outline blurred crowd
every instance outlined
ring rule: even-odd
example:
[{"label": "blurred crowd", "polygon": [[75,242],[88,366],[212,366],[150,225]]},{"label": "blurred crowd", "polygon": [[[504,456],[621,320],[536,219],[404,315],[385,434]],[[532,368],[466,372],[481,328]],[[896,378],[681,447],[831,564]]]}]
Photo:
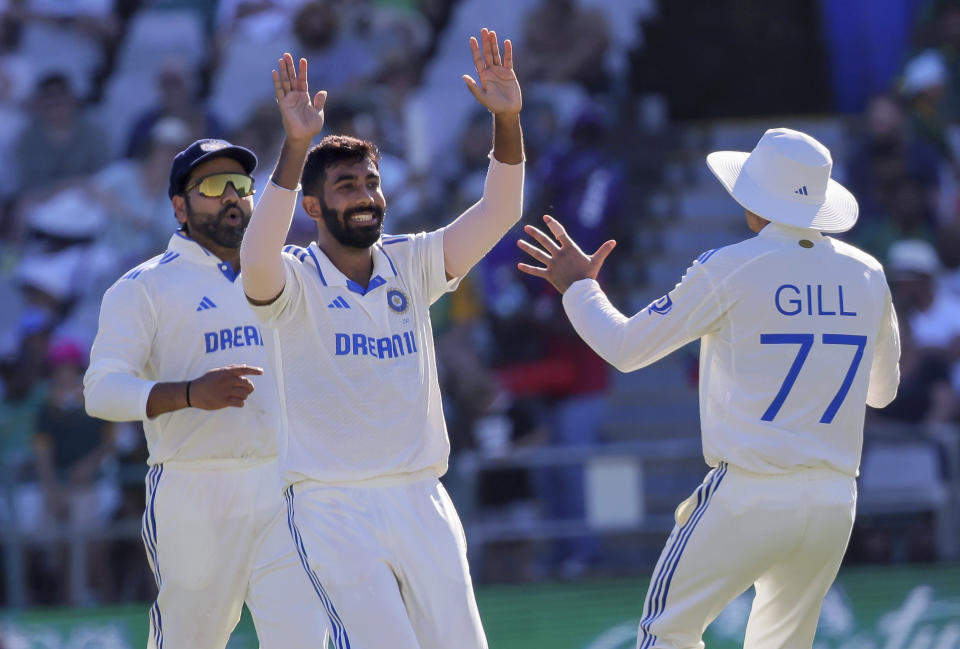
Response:
[{"label": "blurred crowd", "polygon": [[[388,232],[420,231],[445,225],[481,195],[491,141],[491,118],[475,106],[459,76],[472,71],[467,39],[484,25],[513,40],[523,94],[527,167],[524,223],[552,213],[588,251],[611,237],[620,242],[602,277],[610,295],[629,310],[643,285],[644,199],[656,187],[664,150],[657,145],[669,127],[654,103],[639,101],[628,81],[652,2],[634,0],[112,0],[0,0],[0,381],[0,532],[16,528],[29,605],[150,600],[153,587],[136,531],[121,541],[92,534],[78,572],[65,543],[71,537],[129,523],[136,530],[142,509],[146,452],[139,424],[106,424],[83,413],[82,380],[104,290],[128,268],[163,252],[176,226],[166,191],[171,158],[197,137],[225,137],[257,152],[256,187],[267,184],[282,135],[269,74],[284,50],[310,59],[310,88],[329,90],[325,131],[369,138],[380,147]],[[872,99],[863,119],[854,120],[847,160],[837,160],[861,205],[860,222],[848,237],[886,262],[904,335],[903,384],[897,401],[874,417],[880,424],[955,425],[960,408],[960,3],[937,3],[917,52],[887,93]],[[454,455],[500,456],[525,447],[579,447],[600,443],[609,369],[572,332],[553,288],[516,272],[518,225],[433,313],[445,411]],[[573,520],[584,518],[582,468],[505,468],[480,474],[471,516],[531,524],[539,518]],[[586,536],[505,551],[478,573],[478,581],[573,577],[587,573],[601,558],[597,538]],[[901,549],[877,517],[860,552],[877,561],[927,557],[932,550],[922,545]],[[289,241],[303,245],[314,238],[315,224],[298,212]],[[946,451],[934,457],[936,470],[948,471]],[[0,606],[11,597],[0,582]]]},{"label": "blurred crowd", "polygon": [[[845,237],[877,257],[885,266],[900,324],[902,380],[896,400],[883,410],[869,412],[863,468],[862,487],[916,490],[916,501],[928,501],[927,512],[919,507],[908,534],[894,534],[888,516],[861,516],[860,526],[870,532],[855,538],[855,548],[868,560],[897,558],[936,559],[936,522],[931,512],[949,500],[943,483],[958,475],[957,423],[960,419],[960,2],[933,0],[918,15],[913,49],[888,91],[871,97],[862,118],[854,122],[845,168],[846,183],[860,203],[859,222]],[[898,476],[913,476],[898,483]]]}]

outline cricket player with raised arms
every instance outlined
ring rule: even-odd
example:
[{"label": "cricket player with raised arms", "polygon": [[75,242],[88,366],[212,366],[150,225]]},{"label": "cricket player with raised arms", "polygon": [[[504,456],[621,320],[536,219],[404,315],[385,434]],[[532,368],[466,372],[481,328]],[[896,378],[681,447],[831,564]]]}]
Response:
[{"label": "cricket player with raised arms", "polygon": [[832,159],[827,148],[807,134],[788,129],[768,129],[752,152],[713,152],[706,163],[730,195],[746,210],[746,222],[756,237],[701,254],[674,289],[628,319],[611,304],[597,282],[598,271],[616,244],[609,240],[592,255],[584,254],[555,219],[543,217],[550,234],[529,225],[524,229],[540,246],[521,240],[517,244],[541,265],[519,264],[520,271],[549,280],[562,294],[565,311],[580,336],[602,357],[625,373],[647,366],[689,342],[700,339],[700,413],[704,458],[711,468],[702,484],[675,511],[675,526],[658,561],[645,599],[638,635],[637,649],[703,648],[702,633],[728,603],[753,585],[756,591],[743,645],[747,649],[809,649],[812,645],[822,602],[838,571],[854,521],[865,406],[881,408],[894,399],[899,381],[899,337],[897,321],[882,266],[867,253],[823,233],[847,232],[857,220],[856,199],[831,177]]},{"label": "cricket player with raised arms", "polygon": [[[429,306],[456,285],[521,216],[524,167],[520,122],[521,98],[510,41],[505,41],[502,56],[495,32],[484,29],[470,44],[478,79],[463,76],[468,89],[493,115],[493,147],[482,197],[450,224],[435,231],[389,236],[382,233],[386,208],[375,145],[355,138],[330,134],[311,149],[312,138],[322,131],[325,93],[308,94],[306,60],[285,55],[273,77],[286,136],[273,177],[253,215],[241,248],[243,288],[275,346],[268,370],[279,378],[282,402],[280,452],[291,532],[320,603],[330,619],[332,637],[338,649],[484,649],[487,645],[477,609],[466,557],[466,542],[456,510],[438,478],[446,471],[450,447],[442,413]],[[317,223],[317,240],[306,247],[284,246],[301,185],[303,210]]]}]

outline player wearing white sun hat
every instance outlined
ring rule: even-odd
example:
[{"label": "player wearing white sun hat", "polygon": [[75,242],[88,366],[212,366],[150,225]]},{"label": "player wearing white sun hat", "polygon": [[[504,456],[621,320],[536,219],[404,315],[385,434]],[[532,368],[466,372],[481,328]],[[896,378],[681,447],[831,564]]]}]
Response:
[{"label": "player wearing white sun hat", "polygon": [[584,255],[555,219],[543,217],[553,237],[529,225],[525,229],[543,248],[521,240],[519,246],[544,266],[520,265],[522,271],[547,279],[562,293],[565,311],[580,335],[599,354],[623,372],[639,369],[700,338],[700,402],[703,452],[710,470],[700,487],[676,509],[676,524],[655,569],[642,612],[637,648],[702,647],[702,632],[729,602],[752,585],[757,589],[744,641],[744,648],[811,648],[822,601],[836,574],[852,529],[866,403],[881,408],[894,398],[899,380],[899,339],[897,322],[882,266],[866,253],[821,233],[848,231],[857,220],[857,201],[830,177],[832,161],[829,151],[809,135],[788,129],[768,129],[752,152],[714,152],[706,162],[732,197],[746,209],[747,224],[757,235],[740,243],[702,253],[672,291],[627,319],[608,300],[595,279],[615,243],[609,240],[594,255]]}]

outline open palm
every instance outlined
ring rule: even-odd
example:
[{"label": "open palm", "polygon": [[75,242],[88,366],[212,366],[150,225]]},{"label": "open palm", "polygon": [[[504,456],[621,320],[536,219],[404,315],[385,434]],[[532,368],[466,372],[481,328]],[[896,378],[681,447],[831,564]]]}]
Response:
[{"label": "open palm", "polygon": [[553,238],[532,225],[524,225],[524,232],[537,241],[542,247],[537,247],[522,239],[517,241],[518,247],[544,266],[540,267],[524,263],[518,263],[518,269],[527,274],[548,280],[560,293],[564,293],[574,282],[587,278],[596,279],[605,260],[616,245],[615,240],[607,240],[592,256],[584,253],[559,222],[547,214],[543,218]]},{"label": "open palm", "polygon": [[504,41],[503,56],[501,56],[496,33],[483,28],[481,32],[479,43],[475,37],[470,37],[470,45],[479,82],[468,75],[463,75],[463,79],[478,102],[495,114],[518,114],[522,107],[522,98],[520,86],[514,71],[512,42],[508,39]]},{"label": "open palm", "polygon": [[307,61],[302,57],[299,62],[299,75],[290,53],[285,53],[278,63],[279,70],[272,71],[276,97],[286,135],[290,139],[311,139],[321,132],[324,122],[323,109],[327,95],[326,91],[320,90],[311,100],[308,89],[307,76]]}]

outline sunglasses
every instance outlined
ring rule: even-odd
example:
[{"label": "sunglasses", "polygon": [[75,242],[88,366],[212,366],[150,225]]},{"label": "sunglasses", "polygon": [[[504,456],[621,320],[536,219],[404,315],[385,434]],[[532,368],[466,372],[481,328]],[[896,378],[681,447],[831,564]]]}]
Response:
[{"label": "sunglasses", "polygon": [[245,197],[254,193],[254,177],[239,173],[217,173],[202,177],[183,191],[188,192],[196,188],[200,195],[207,197],[221,197],[225,192],[228,184],[231,184],[239,197]]}]

